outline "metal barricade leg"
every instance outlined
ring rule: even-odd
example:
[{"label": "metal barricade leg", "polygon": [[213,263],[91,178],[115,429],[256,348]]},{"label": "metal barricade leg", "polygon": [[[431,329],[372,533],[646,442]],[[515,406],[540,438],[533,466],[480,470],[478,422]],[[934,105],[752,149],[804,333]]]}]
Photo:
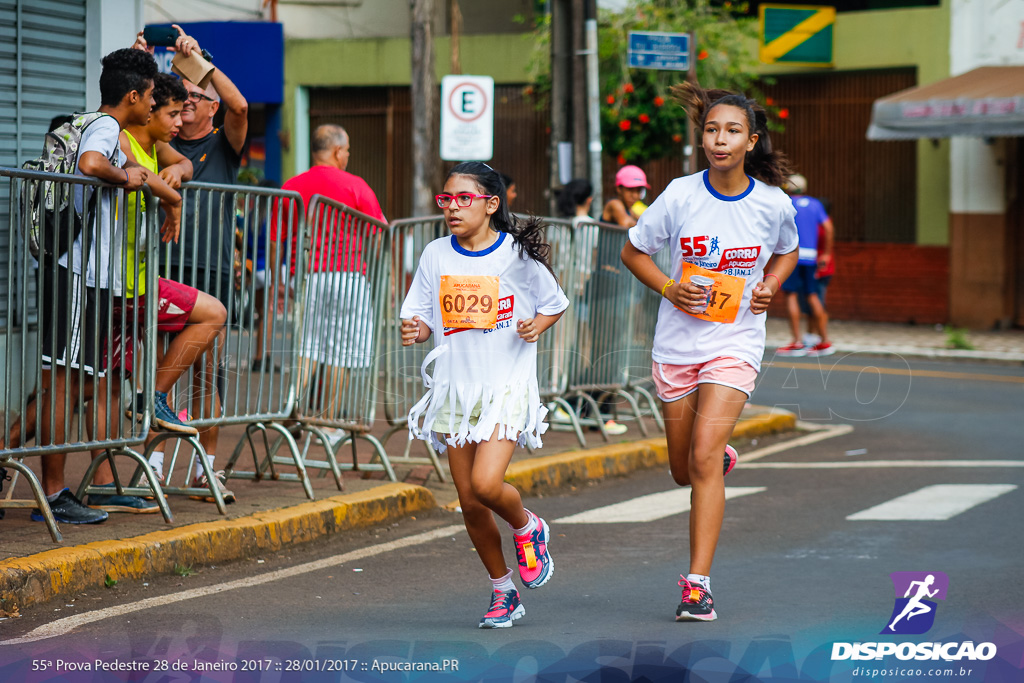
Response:
[{"label": "metal barricade leg", "polygon": [[[390,481],[395,482],[399,481],[393,469],[389,458],[382,444],[377,438],[370,434],[351,434],[344,438],[338,446],[338,451],[347,443],[351,444],[353,465],[352,463],[351,469],[356,470],[383,470]],[[357,458],[356,443],[356,439],[361,439],[367,441],[372,445],[377,456],[382,461],[378,464],[359,464]]]},{"label": "metal barricade leg", "polygon": [[[153,495],[166,523],[173,524],[173,517],[156,476],[149,464],[147,458],[131,449],[124,448],[120,449],[108,449],[92,460],[83,477],[76,494],[79,500],[84,500],[84,496],[88,494],[103,494],[108,492],[90,483],[98,467],[105,461],[109,460],[117,495]],[[136,461],[136,469],[129,481],[129,486],[123,486],[116,468],[113,464],[113,455],[125,455]],[[137,487],[137,480],[144,473],[151,488]]]},{"label": "metal barricade leg", "polygon": [[616,394],[626,399],[629,404],[638,425],[642,434],[645,438],[649,436],[646,424],[643,421],[639,406],[635,398],[629,393],[622,389],[618,389]]},{"label": "metal barricade leg", "polygon": [[658,429],[663,433],[665,432],[664,420],[660,410],[654,397],[645,387],[637,385],[629,388],[645,399],[650,409],[652,418],[654,419]]},{"label": "metal barricade leg", "polygon": [[12,469],[24,476],[31,489],[39,510],[43,515],[45,523],[53,541],[57,543],[62,542],[62,536],[60,532],[40,483],[32,470],[19,459],[13,458],[8,458],[0,461],[0,466]]},{"label": "metal barricade leg", "polygon": [[565,398],[559,396],[551,400],[569,415],[570,424],[576,435],[578,441],[581,447],[586,448],[587,444],[582,430],[579,418],[575,410]]},{"label": "metal barricade leg", "polygon": [[[436,451],[429,442],[422,442],[428,454],[428,462],[434,469],[440,482],[444,483],[448,481],[444,468]],[[407,438],[402,455],[391,460],[396,464],[406,463],[415,464],[426,464],[422,458],[415,458],[410,456],[413,441]],[[385,451],[388,441],[397,433],[408,434],[408,424],[402,423],[390,427],[380,439]]]}]

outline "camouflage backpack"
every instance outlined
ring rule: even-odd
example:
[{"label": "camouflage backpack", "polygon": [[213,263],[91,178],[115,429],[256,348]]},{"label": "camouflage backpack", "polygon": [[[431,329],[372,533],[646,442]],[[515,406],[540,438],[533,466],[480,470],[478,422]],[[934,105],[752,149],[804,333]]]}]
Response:
[{"label": "camouflage backpack", "polygon": [[[56,259],[68,252],[84,225],[83,216],[76,210],[74,198],[75,184],[48,180],[29,179],[24,183],[25,201],[23,205],[27,214],[28,228],[27,240],[30,251],[35,258]],[[73,175],[77,167],[78,150],[86,128],[101,117],[109,115],[98,112],[75,114],[71,121],[46,134],[43,153],[39,158],[22,163],[22,169],[26,170]],[[92,191],[88,205],[90,220],[95,211],[99,192]],[[116,148],[109,160],[114,166],[118,166],[118,152]]]}]

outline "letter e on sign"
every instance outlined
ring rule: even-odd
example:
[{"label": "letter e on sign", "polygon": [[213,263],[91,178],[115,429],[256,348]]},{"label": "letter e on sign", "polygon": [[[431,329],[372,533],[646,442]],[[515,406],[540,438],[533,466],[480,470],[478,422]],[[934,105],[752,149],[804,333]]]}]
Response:
[{"label": "letter e on sign", "polygon": [[493,155],[494,84],[492,77],[480,76],[450,75],[442,78],[442,98],[440,143],[442,159],[453,161],[489,161]]}]

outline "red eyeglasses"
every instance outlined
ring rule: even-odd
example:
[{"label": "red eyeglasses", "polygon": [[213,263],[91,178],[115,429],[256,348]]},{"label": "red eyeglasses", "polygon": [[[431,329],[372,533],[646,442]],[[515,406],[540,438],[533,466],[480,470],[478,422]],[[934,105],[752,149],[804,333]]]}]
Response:
[{"label": "red eyeglasses", "polygon": [[490,199],[494,195],[484,195],[468,193],[461,193],[457,195],[453,195],[441,193],[434,196],[438,207],[444,209],[449,207],[453,200],[457,201],[458,206],[464,208],[469,207],[476,198]]}]

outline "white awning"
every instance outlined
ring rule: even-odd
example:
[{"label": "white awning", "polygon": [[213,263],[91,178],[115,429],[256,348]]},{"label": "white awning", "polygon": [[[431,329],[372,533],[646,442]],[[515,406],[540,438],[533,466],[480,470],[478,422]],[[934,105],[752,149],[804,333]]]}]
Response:
[{"label": "white awning", "polygon": [[957,136],[978,137],[1007,137],[1024,136],[1024,66],[990,66],[978,68],[966,73],[929,84],[904,90],[875,101],[872,112],[872,120],[866,135],[869,140],[902,140],[924,138],[944,138]]}]

